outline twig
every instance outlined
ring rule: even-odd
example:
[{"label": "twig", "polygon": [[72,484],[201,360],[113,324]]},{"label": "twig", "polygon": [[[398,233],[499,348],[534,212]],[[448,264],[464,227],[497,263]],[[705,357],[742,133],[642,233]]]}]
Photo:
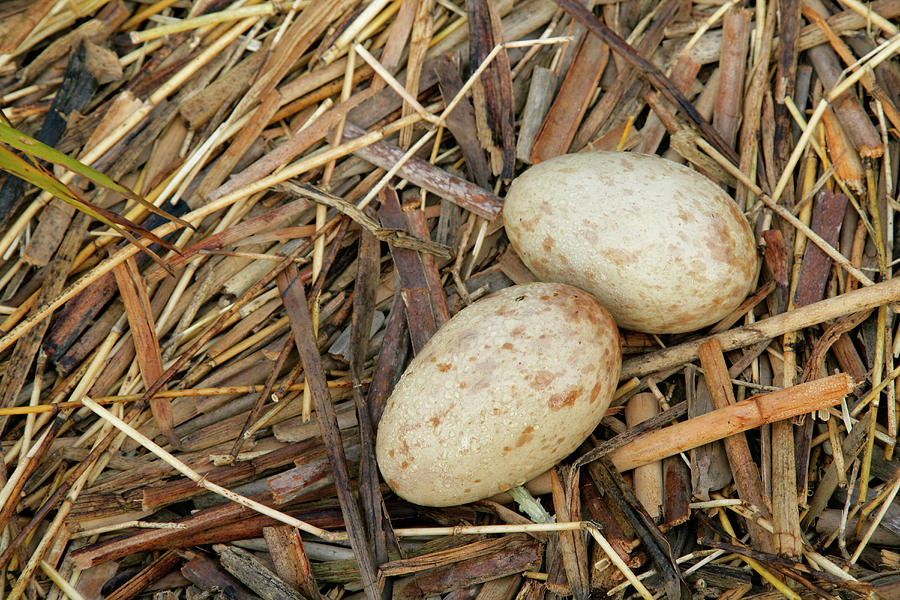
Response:
[{"label": "twig", "polygon": [[175,469],[202,487],[225,498],[249,508],[284,523],[330,541],[336,540],[331,533],[292,517],[232,491],[210,482],[151,440],[117,417],[89,398],[85,395],[82,399],[83,405],[134,440]]}]

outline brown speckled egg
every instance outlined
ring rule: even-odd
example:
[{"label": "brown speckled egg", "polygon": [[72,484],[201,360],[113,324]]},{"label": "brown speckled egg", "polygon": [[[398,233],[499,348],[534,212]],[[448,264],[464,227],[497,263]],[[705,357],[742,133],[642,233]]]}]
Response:
[{"label": "brown speckled egg", "polygon": [[503,212],[508,237],[523,261],[540,280],[572,284],[597,296],[622,328],[654,333],[690,332],[716,322],[734,310],[750,292],[756,279],[758,264],[755,242],[749,224],[732,199],[720,188],[700,173],[661,157],[627,152],[595,152],[559,156],[535,165],[516,178],[509,189]]},{"label": "brown speckled egg", "polygon": [[376,446],[377,461],[384,479],[399,496],[423,506],[449,506],[483,499],[532,479],[575,450],[598,425],[615,391],[621,364],[621,351],[617,328],[611,316],[593,296],[572,286],[550,283],[535,283],[506,288],[463,309],[442,327],[408,366],[389,399],[378,427]]}]

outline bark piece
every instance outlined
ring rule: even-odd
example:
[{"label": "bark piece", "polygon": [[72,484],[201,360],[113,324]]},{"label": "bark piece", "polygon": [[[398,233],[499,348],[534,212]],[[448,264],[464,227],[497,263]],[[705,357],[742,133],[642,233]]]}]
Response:
[{"label": "bark piece", "polygon": [[534,142],[530,157],[531,163],[537,163],[567,152],[582,119],[594,94],[609,57],[609,46],[596,36],[585,36]]},{"label": "bark piece", "polygon": [[[804,306],[823,299],[827,282],[831,269],[832,260],[816,244],[807,244],[796,286],[794,301],[795,306]],[[849,198],[842,194],[823,190],[817,197],[812,217],[811,228],[831,245],[836,247]]]},{"label": "bark piece", "polygon": [[[412,250],[391,246],[391,251],[398,274],[402,297],[406,308],[407,320],[414,352],[417,354],[443,323],[449,320],[449,313],[437,270],[432,258]],[[420,236],[421,231],[415,231],[408,220],[414,213],[402,211],[394,190],[386,189],[381,192],[382,205],[378,213],[383,225],[388,228],[401,229]]]}]

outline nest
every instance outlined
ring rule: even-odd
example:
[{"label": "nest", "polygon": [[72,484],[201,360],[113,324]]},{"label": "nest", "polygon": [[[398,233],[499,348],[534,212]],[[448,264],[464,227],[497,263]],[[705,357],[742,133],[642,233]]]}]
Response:
[{"label": "nest", "polygon": [[[897,1],[635,2],[555,0],[308,0],[234,3],[223,0],[11,0],[0,5],[0,256],[0,445],[5,466],[0,482],[0,596],[8,598],[424,598],[776,598],[900,598],[900,465],[894,457],[898,427],[893,306],[900,298],[900,281],[892,279],[900,128]],[[662,336],[622,331],[625,360],[613,407],[585,443],[541,480],[500,497],[448,508],[423,508],[400,500],[379,477],[372,445],[378,417],[405,365],[451,315],[490,292],[533,279],[504,236],[501,209],[506,188],[529,165],[561,154],[591,150],[640,151],[688,164],[723,187],[750,220],[765,263],[754,291],[734,313],[702,332]],[[621,406],[641,413],[626,425]]]}]

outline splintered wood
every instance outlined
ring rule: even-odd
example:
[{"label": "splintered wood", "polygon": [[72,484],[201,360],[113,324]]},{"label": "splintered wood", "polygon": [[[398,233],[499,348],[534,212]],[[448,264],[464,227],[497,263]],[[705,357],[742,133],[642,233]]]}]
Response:
[{"label": "splintered wood", "polygon": [[[449,598],[771,598],[897,598],[900,593],[900,463],[896,458],[900,337],[893,315],[900,302],[900,280],[893,279],[900,172],[900,1],[482,0],[11,0],[0,4],[0,585],[1,598]],[[762,265],[755,288],[733,313],[700,332],[659,336],[622,330],[621,387],[601,424],[573,454],[526,486],[469,505],[430,509],[405,502],[380,477],[374,452],[379,420],[405,365],[456,312],[490,292],[535,280],[504,234],[502,207],[510,181],[531,165],[563,154],[594,150],[656,153],[704,173],[730,194],[753,228]],[[49,162],[51,148],[91,166],[111,180]],[[50,185],[43,192],[11,172]]]}]

